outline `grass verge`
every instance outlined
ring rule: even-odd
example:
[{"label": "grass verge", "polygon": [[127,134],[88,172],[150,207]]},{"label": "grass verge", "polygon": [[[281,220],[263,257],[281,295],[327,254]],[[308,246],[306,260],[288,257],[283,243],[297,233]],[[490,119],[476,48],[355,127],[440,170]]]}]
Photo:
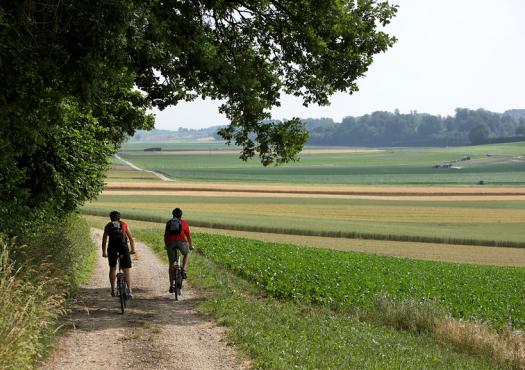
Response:
[{"label": "grass verge", "polygon": [[[199,306],[201,310],[210,314],[220,323],[230,328],[229,340],[236,345],[251,359],[253,367],[266,369],[353,368],[404,368],[409,369],[432,368],[480,369],[498,367],[485,356],[473,356],[455,351],[453,345],[437,341],[421,329],[419,334],[408,331],[400,331],[391,326],[385,326],[382,321],[371,319],[363,321],[364,316],[352,315],[345,311],[333,310],[325,306],[306,304],[300,302],[275,299],[253,284],[237,276],[199,253],[194,253],[191,258],[189,273],[193,285],[207,292],[208,299]],[[162,241],[162,232],[158,230],[138,230],[134,232],[137,238],[144,241],[163,258],[166,258]],[[430,325],[423,319],[418,320],[420,328]]]},{"label": "grass verge", "polygon": [[75,292],[79,284],[87,278],[94,265],[95,253],[90,237],[88,224],[78,216],[70,216],[61,222],[47,223],[32,227],[31,232],[11,241],[0,236],[0,369],[25,369],[34,368],[38,362],[44,358],[51,348],[58,324],[58,317],[66,311],[68,300]]}]

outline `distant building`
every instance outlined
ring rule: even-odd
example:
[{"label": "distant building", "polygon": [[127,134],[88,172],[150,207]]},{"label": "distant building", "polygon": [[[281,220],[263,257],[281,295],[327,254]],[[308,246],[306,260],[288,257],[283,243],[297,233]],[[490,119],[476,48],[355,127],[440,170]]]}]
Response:
[{"label": "distant building", "polygon": [[161,147],[153,147],[151,148],[145,148],[144,151],[149,152],[160,151],[162,150]]}]

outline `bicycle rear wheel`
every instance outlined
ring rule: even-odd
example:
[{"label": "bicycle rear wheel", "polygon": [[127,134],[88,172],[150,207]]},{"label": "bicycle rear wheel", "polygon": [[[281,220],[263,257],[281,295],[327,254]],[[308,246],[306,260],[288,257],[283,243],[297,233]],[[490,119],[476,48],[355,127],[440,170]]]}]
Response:
[{"label": "bicycle rear wheel", "polygon": [[118,286],[120,302],[121,309],[121,313],[124,314],[125,309],[126,305],[126,300],[125,293],[126,295],[125,289],[125,285],[123,281],[118,281]]}]

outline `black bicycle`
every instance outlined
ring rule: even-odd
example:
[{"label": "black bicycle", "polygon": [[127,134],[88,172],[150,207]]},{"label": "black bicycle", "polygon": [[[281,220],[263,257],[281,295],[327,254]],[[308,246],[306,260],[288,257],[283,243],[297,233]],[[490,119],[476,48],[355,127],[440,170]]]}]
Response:
[{"label": "black bicycle", "polygon": [[128,296],[127,289],[127,284],[125,279],[125,275],[121,266],[120,262],[122,257],[124,256],[120,253],[119,252],[117,259],[118,263],[117,284],[117,290],[120,301],[121,311],[122,314],[124,314],[127,303],[126,303],[129,298]]},{"label": "black bicycle", "polygon": [[179,301],[178,300],[181,295],[183,280],[181,267],[180,260],[180,255],[178,250],[176,250],[175,268],[174,275],[174,279],[172,282],[172,286],[174,287],[173,291],[175,295],[175,300]]}]

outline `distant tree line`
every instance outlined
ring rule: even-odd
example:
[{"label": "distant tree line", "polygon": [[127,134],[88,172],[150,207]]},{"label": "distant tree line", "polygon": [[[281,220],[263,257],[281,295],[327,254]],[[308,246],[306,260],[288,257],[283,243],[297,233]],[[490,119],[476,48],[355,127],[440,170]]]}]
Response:
[{"label": "distant tree line", "polygon": [[339,123],[334,122],[331,118],[309,119],[302,120],[309,132],[309,145],[359,146],[450,146],[498,142],[525,141],[525,110],[510,110],[503,113],[495,113],[483,109],[473,110],[462,108],[457,108],[454,116],[437,116],[413,111],[407,114],[402,114],[397,111],[393,112],[378,111],[358,117],[347,116]]}]

